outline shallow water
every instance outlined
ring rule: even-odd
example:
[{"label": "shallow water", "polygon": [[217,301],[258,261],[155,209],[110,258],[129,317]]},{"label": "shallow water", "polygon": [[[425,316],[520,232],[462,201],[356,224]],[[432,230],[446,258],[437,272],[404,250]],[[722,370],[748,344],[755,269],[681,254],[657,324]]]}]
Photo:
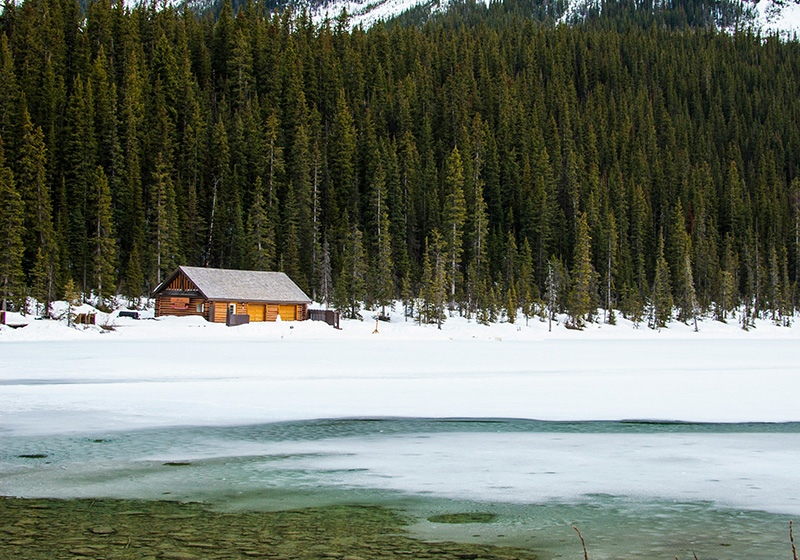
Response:
[{"label": "shallow water", "polygon": [[[643,422],[543,422],[512,420],[346,419],[228,427],[170,428],[90,435],[0,437],[0,494],[30,497],[202,500],[220,511],[272,511],[342,504],[362,504],[399,508],[409,516],[411,534],[427,539],[519,546],[535,551],[541,558],[578,558],[582,552],[573,525],[582,529],[592,559],[692,557],[692,550],[702,559],[791,559],[788,531],[788,518],[800,514],[800,481],[795,469],[800,460],[800,424],[698,424]],[[493,514],[473,517],[481,522],[445,523],[447,514]]]}]

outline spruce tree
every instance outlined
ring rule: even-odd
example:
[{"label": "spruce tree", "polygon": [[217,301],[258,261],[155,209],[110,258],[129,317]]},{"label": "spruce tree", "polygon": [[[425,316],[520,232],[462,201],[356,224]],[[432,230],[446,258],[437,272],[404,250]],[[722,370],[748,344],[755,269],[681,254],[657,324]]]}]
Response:
[{"label": "spruce tree", "polygon": [[445,199],[442,222],[447,262],[447,276],[449,287],[450,307],[453,308],[456,294],[456,285],[460,278],[460,267],[463,248],[462,240],[464,224],[466,220],[466,205],[464,197],[464,175],[462,161],[458,150],[455,146],[446,160],[443,179]]},{"label": "spruce tree", "polygon": [[142,263],[139,248],[139,244],[135,243],[131,249],[125,271],[122,293],[134,307],[138,307],[142,296],[144,292],[144,276],[142,270]]},{"label": "spruce tree", "polygon": [[404,319],[407,323],[409,317],[413,317],[414,296],[411,281],[410,274],[407,270],[401,282],[401,288],[400,295],[402,303],[403,303]]},{"label": "spruce tree", "polygon": [[577,235],[575,249],[573,258],[572,279],[569,302],[569,310],[573,327],[578,328],[582,327],[592,311],[592,292],[594,271],[591,262],[591,239],[587,222],[586,213],[581,213],[578,217]]},{"label": "spruce tree", "polygon": [[93,177],[95,202],[95,217],[93,267],[96,282],[97,294],[101,302],[105,302],[115,294],[116,290],[117,261],[117,253],[112,218],[112,207],[111,194],[107,178],[102,168],[98,166]]},{"label": "spruce tree", "polygon": [[327,237],[325,237],[322,244],[320,269],[319,276],[319,289],[318,296],[320,301],[325,303],[327,308],[331,302],[334,291],[333,278],[330,247]]},{"label": "spruce tree", "polygon": [[337,293],[341,303],[339,308],[348,318],[361,319],[360,311],[360,302],[365,301],[365,296],[367,273],[367,266],[362,233],[357,225],[353,225],[350,229],[346,242],[342,267],[337,284]]},{"label": "spruce tree", "polygon": [[545,284],[545,297],[548,319],[548,332],[552,331],[552,321],[560,309],[560,294],[563,288],[563,276],[561,273],[562,264],[553,256],[548,260],[547,273]]},{"label": "spruce tree", "polygon": [[371,182],[370,210],[369,214],[371,223],[372,238],[369,294],[377,305],[381,307],[381,316],[385,316],[385,307],[391,303],[394,295],[393,265],[391,251],[392,247],[389,216],[388,199],[386,187],[386,177],[382,163],[378,160]]},{"label": "spruce tree", "polygon": [[261,177],[258,177],[254,186],[255,196],[248,215],[247,225],[248,247],[248,266],[254,270],[272,270],[276,250],[275,243],[275,229],[268,210],[268,204],[265,199]]},{"label": "spruce tree", "polygon": [[180,260],[178,244],[177,219],[175,208],[174,189],[173,182],[163,156],[159,153],[156,163],[156,167],[153,179],[154,183],[153,189],[151,232],[151,239],[153,255],[153,269],[152,286],[156,286],[161,283],[162,279],[180,264]]},{"label": "spruce tree", "polygon": [[692,319],[696,327],[697,301],[691,262],[691,240],[685,229],[685,222],[681,202],[679,199],[673,213],[674,214],[671,235],[673,247],[674,261],[672,269],[672,284],[675,290],[675,303],[678,308],[678,320],[686,322]]},{"label": "spruce tree", "polygon": [[431,241],[427,246],[425,260],[428,264],[423,270],[423,278],[422,297],[427,310],[426,315],[427,322],[431,323],[435,322],[440,330],[445,319],[445,306],[447,298],[447,256],[445,252],[445,243],[438,231],[433,230]]},{"label": "spruce tree", "polygon": [[505,301],[505,314],[508,322],[512,324],[516,323],[516,318],[518,307],[518,302],[516,292],[514,285],[512,285],[507,289]]},{"label": "spruce tree", "polygon": [[669,277],[669,268],[666,260],[664,256],[664,243],[663,236],[659,235],[655,274],[650,304],[651,310],[650,327],[654,329],[664,328],[672,317],[673,301]]},{"label": "spruce tree", "polygon": [[64,298],[67,303],[66,317],[68,326],[72,326],[75,318],[74,308],[80,305],[80,295],[73,279],[69,276],[64,288]]},{"label": "spruce tree", "polygon": [[12,171],[6,164],[3,149],[2,136],[0,136],[0,296],[1,300],[0,311],[6,311],[10,301],[17,310],[23,305],[25,297],[24,290],[25,285],[22,264],[22,260],[24,249],[23,241],[24,203],[16,188]]},{"label": "spruce tree", "polygon": [[13,147],[18,119],[17,114],[19,107],[20,90],[18,86],[14,65],[14,61],[6,32],[2,31],[0,35],[0,135],[5,143],[6,156],[10,164],[15,161],[15,155]]},{"label": "spruce tree", "polygon": [[385,307],[391,304],[395,293],[394,282],[392,274],[393,269],[391,251],[391,237],[389,231],[390,226],[388,214],[384,209],[381,215],[381,224],[379,236],[377,242],[377,250],[374,259],[371,291],[375,302],[382,308],[381,312],[381,316],[386,316]]},{"label": "spruce tree", "polygon": [[328,210],[331,215],[333,224],[340,230],[346,229],[345,213],[355,219],[359,214],[359,199],[355,166],[357,159],[355,131],[352,117],[343,91],[341,91],[337,100],[336,111],[328,143],[328,158],[330,174],[330,182],[328,198],[329,206]]},{"label": "spruce tree", "polygon": [[52,206],[46,173],[47,157],[41,128],[32,126],[28,112],[24,108],[22,118],[22,138],[18,149],[19,160],[15,177],[22,190],[22,196],[25,207],[24,214],[25,234],[24,238],[25,248],[23,259],[23,266],[27,266],[38,296],[45,307],[45,314],[49,314],[49,305],[54,295],[54,283],[56,248],[55,243],[55,234],[52,222]]}]

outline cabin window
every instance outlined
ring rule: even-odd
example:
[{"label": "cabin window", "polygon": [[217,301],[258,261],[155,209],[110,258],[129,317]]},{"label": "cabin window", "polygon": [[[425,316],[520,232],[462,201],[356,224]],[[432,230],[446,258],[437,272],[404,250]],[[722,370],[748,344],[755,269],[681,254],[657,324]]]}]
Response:
[{"label": "cabin window", "polygon": [[236,314],[236,303],[229,303],[229,313],[233,315],[234,314]]},{"label": "cabin window", "polygon": [[204,304],[202,303],[196,305],[196,312],[199,313],[203,313],[205,310]]}]

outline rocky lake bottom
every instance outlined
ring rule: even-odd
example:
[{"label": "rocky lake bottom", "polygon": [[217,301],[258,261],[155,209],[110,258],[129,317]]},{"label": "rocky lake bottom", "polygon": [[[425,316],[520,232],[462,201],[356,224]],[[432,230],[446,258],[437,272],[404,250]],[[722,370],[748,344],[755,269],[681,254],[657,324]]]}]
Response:
[{"label": "rocky lake bottom", "polygon": [[403,516],[387,508],[363,506],[334,506],[282,512],[217,512],[200,503],[102,499],[61,500],[0,498],[0,556],[3,560],[102,559],[180,560],[269,558],[273,559],[388,560],[392,559],[487,560],[534,559],[532,552],[512,548],[447,542],[431,543],[411,538],[405,533]]}]

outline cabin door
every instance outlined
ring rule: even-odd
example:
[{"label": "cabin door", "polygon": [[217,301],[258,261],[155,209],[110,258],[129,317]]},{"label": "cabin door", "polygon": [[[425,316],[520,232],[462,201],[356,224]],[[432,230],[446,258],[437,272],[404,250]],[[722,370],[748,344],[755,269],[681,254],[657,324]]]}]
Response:
[{"label": "cabin door", "polygon": [[263,322],[265,319],[265,308],[264,304],[255,304],[249,303],[247,306],[247,312],[250,317],[250,322]]},{"label": "cabin door", "polygon": [[280,316],[282,321],[292,321],[296,320],[296,305],[280,305],[279,310]]}]

